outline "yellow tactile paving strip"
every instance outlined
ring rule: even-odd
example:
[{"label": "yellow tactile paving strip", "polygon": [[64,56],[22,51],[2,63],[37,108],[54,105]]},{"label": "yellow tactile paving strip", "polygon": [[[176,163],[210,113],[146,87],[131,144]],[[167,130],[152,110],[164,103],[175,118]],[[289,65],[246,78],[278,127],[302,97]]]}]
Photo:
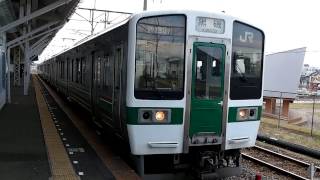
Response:
[{"label": "yellow tactile paving strip", "polygon": [[96,152],[100,158],[111,172],[117,180],[140,180],[141,178],[119,157],[115,155],[111,152],[111,150],[106,148],[104,143],[99,141],[99,137],[93,132],[92,133],[92,129],[88,128],[85,122],[76,114],[72,112],[72,111],[64,101],[49,87],[44,83],[43,83],[46,88],[51,95],[55,100],[60,107],[67,115],[71,120],[73,123],[85,138],[90,145]]},{"label": "yellow tactile paving strip", "polygon": [[52,177],[49,179],[56,180],[78,180],[80,179],[75,172],[70,161],[66,151],[53,122],[46,103],[42,94],[40,90],[40,85],[38,80],[36,76],[32,76],[36,95],[37,103],[39,111],[41,123],[42,127],[49,160]]}]

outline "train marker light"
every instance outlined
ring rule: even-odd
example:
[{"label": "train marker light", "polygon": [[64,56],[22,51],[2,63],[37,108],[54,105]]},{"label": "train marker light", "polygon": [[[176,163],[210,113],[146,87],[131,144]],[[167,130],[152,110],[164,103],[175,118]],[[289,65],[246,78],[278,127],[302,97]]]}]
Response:
[{"label": "train marker light", "polygon": [[150,113],[148,112],[144,112],[143,115],[144,120],[145,119],[149,119],[150,117]]},{"label": "train marker light", "polygon": [[250,113],[249,113],[251,117],[255,115],[255,110],[254,109],[250,109]]}]

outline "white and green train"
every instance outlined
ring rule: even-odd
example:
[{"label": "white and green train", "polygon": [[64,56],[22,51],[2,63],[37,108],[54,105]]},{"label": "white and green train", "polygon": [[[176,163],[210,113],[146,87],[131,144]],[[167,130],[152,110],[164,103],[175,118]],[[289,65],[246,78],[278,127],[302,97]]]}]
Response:
[{"label": "white and green train", "polygon": [[174,172],[184,168],[201,178],[210,178],[230,176],[240,172],[239,163],[240,149],[253,146],[255,143],[260,121],[263,99],[262,90],[264,47],[264,35],[263,31],[234,17],[215,13],[183,10],[174,11],[145,12],[133,15],[128,19],[120,24],[88,39],[46,61],[39,66],[41,76],[71,100],[75,101],[91,112],[97,125],[103,129],[116,135],[125,142],[129,144],[132,155],[138,159],[140,165],[139,170],[141,174]]}]

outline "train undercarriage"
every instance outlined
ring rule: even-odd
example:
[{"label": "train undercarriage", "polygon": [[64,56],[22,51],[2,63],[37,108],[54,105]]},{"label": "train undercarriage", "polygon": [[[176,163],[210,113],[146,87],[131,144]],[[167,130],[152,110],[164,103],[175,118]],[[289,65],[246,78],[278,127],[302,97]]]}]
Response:
[{"label": "train undercarriage", "polygon": [[[137,170],[141,176],[141,177],[148,177],[148,175],[161,174],[165,175],[168,174],[175,174],[183,180],[186,176],[189,179],[202,179],[200,180],[218,179],[233,176],[237,176],[241,174],[240,161],[240,150],[238,149],[234,150],[222,151],[218,148],[212,147],[193,147],[188,154],[162,155],[155,155],[137,156],[135,157]],[[182,179],[178,174],[184,173],[184,177]],[[147,179],[149,178],[142,178]]]}]

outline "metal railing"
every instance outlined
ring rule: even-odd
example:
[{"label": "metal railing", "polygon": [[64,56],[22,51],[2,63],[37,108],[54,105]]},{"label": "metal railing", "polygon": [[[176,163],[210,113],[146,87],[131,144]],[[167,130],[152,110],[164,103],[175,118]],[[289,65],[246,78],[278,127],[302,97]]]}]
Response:
[{"label": "metal railing", "polygon": [[[315,93],[304,93],[304,94],[292,92],[285,92],[265,90],[264,93],[264,99],[268,99],[268,98],[272,99],[273,106],[272,109],[272,113],[268,114],[265,110],[265,102],[264,105],[264,117],[268,117],[271,119],[278,120],[276,125],[278,129],[285,125],[286,123],[296,127],[309,130],[310,135],[313,136],[315,129],[317,132],[320,128],[320,96]],[[288,111],[286,112],[289,114],[284,114],[283,110],[284,102],[286,101],[290,101],[290,103],[285,104]]]}]

